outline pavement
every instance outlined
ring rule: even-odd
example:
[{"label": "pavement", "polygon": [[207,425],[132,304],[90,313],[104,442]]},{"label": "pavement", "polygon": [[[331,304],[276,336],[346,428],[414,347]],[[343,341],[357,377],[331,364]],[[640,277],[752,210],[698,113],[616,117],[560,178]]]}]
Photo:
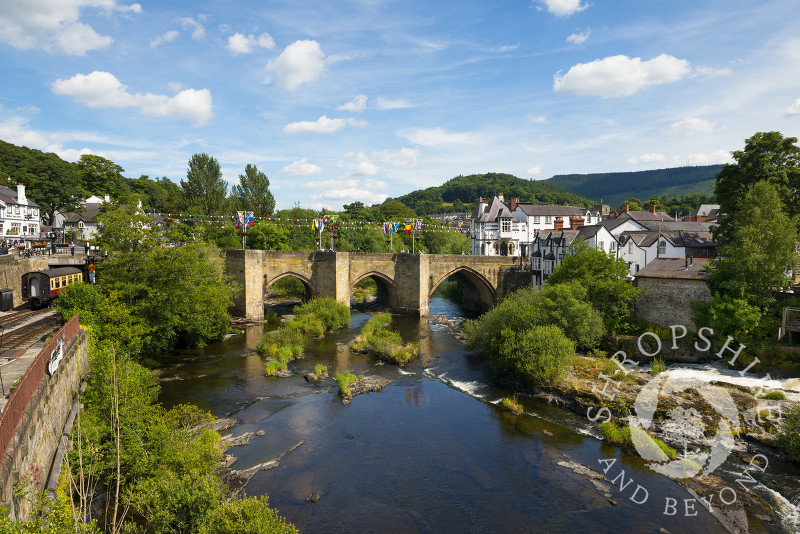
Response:
[{"label": "pavement", "polygon": [[[23,376],[35,358],[45,346],[43,339],[57,330],[59,326],[54,326],[53,331],[32,341],[27,348],[22,347],[0,351],[0,399],[0,412],[6,403],[10,387],[14,381]],[[27,320],[6,330],[5,334],[18,331],[45,317],[55,315],[55,310],[47,310],[43,313],[33,316]],[[15,311],[19,311],[26,308],[21,307],[9,312],[0,312],[0,325],[4,318],[10,315]]]}]

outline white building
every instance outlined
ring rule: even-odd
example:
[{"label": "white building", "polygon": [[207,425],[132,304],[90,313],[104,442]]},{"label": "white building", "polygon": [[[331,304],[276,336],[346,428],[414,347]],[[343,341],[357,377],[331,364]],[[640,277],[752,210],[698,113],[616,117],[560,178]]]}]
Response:
[{"label": "white building", "polygon": [[90,240],[94,238],[97,228],[97,216],[100,212],[100,205],[106,202],[110,202],[110,198],[107,194],[104,198],[96,196],[91,196],[82,203],[82,210],[78,212],[57,213],[54,223],[54,228],[60,228],[66,231],[72,229],[76,229],[78,233],[77,238],[83,240]]},{"label": "white building", "polygon": [[40,215],[40,207],[32,201],[27,199],[24,184],[18,184],[15,191],[7,187],[0,187],[0,229],[3,239],[9,239],[29,237],[36,238],[40,237],[41,230]]}]

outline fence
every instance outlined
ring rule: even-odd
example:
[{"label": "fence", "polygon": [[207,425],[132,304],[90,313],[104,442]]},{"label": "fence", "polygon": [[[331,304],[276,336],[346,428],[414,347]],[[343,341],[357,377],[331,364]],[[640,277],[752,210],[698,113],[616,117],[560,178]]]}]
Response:
[{"label": "fence", "polygon": [[[79,329],[79,321],[78,314],[75,314],[53,337],[47,345],[35,358],[25,373],[19,380],[15,389],[10,393],[8,401],[0,416],[0,461],[5,458],[9,447],[13,440],[18,427],[36,394],[39,390],[41,382],[45,377],[52,352],[56,349],[58,340],[64,335],[64,350],[76,335]],[[3,480],[7,480],[7,473],[3,473]],[[4,493],[6,488],[2,488]]]}]

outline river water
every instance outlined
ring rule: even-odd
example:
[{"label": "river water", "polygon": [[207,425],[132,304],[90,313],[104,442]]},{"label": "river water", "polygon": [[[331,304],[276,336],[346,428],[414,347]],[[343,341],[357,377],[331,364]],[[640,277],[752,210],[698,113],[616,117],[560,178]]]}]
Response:
[{"label": "river water", "polygon": [[[251,327],[242,335],[201,349],[181,351],[168,355],[163,377],[161,401],[168,406],[191,401],[219,417],[234,416],[238,422],[232,434],[262,430],[267,433],[228,451],[239,458],[232,468],[243,469],[277,456],[302,441],[302,445],[282,458],[277,468],[256,473],[246,488],[248,495],[269,495],[271,505],[305,533],[356,532],[536,532],[649,533],[664,528],[670,532],[725,532],[719,522],[699,504],[686,518],[683,502],[693,496],[673,481],[649,470],[634,453],[600,441],[586,419],[523,395],[525,414],[516,417],[500,409],[495,403],[514,392],[504,386],[480,354],[470,352],[443,327],[418,318],[394,316],[394,324],[406,340],[419,340],[423,355],[403,369],[389,365],[379,365],[368,355],[350,353],[346,344],[353,339],[369,316],[354,310],[350,327],[311,344],[303,359],[288,363],[292,378],[265,378],[264,361],[255,350],[264,330],[277,325]],[[395,380],[381,392],[356,396],[350,405],[341,404],[332,378],[318,385],[306,382],[300,373],[320,363],[330,369],[383,376]],[[618,478],[610,503],[585,477],[556,464],[570,459],[601,471],[600,459],[615,459],[606,476],[611,480],[625,470],[625,490]],[[461,309],[446,298],[433,295],[430,314],[462,315]],[[750,531],[777,531],[773,526],[750,517]],[[675,515],[664,515],[668,497],[680,503]],[[309,504],[305,498],[316,491],[322,498]]]}]

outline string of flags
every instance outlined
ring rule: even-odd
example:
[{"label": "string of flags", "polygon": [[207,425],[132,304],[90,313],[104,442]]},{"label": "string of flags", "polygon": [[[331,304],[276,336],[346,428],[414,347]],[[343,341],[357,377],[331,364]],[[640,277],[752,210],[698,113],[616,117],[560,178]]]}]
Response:
[{"label": "string of flags", "polygon": [[452,233],[470,234],[470,228],[461,224],[456,227],[424,223],[419,219],[402,222],[342,221],[338,215],[327,215],[321,218],[310,219],[300,218],[255,217],[253,211],[239,211],[234,217],[223,215],[202,215],[152,212],[148,215],[162,217],[166,220],[181,222],[204,221],[215,223],[222,223],[233,222],[236,229],[246,229],[254,225],[258,221],[262,221],[267,224],[288,227],[310,228],[317,233],[332,228],[363,230],[377,229],[389,236],[401,230],[408,234],[415,232]]}]

